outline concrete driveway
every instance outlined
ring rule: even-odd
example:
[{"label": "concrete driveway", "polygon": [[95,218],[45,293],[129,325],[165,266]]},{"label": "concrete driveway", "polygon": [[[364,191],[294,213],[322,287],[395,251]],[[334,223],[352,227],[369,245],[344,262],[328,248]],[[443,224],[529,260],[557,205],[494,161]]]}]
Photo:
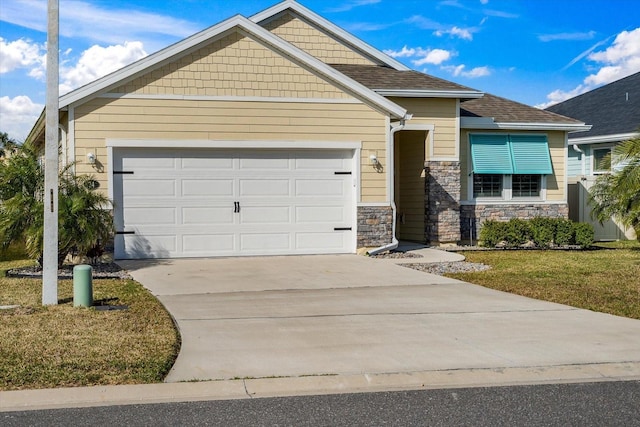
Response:
[{"label": "concrete driveway", "polygon": [[525,298],[406,268],[384,260],[352,255],[125,261],[119,263],[159,298],[176,319],[182,336],[182,350],[166,382],[244,378],[276,378],[400,374],[412,375],[422,372],[488,372],[488,381],[508,369],[525,370],[534,377],[543,372],[575,372],[571,378],[602,379],[615,370],[615,378],[640,378],[640,321],[613,316]]}]

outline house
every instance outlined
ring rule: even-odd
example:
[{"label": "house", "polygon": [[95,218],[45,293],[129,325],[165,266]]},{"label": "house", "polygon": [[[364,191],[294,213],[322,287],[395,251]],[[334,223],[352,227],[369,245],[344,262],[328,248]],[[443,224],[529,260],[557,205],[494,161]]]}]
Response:
[{"label": "house", "polygon": [[[506,219],[518,216],[567,216],[566,150],[568,132],[589,128],[581,121],[540,110],[412,70],[296,2],[287,0],[251,17],[233,17],[128,66],[60,97],[62,149],[69,161],[76,161],[76,173],[91,173],[114,202],[116,258],[353,253],[360,247],[380,251],[396,247],[398,239],[432,243],[453,242],[476,235],[479,224],[487,218]],[[42,116],[28,138],[36,143],[44,139],[44,121]]]},{"label": "house", "polygon": [[[592,219],[588,202],[588,191],[598,175],[610,172],[611,162],[605,160],[615,145],[638,135],[640,127],[640,72],[629,76],[547,108],[547,110],[583,121],[593,125],[590,130],[570,134],[568,141],[569,147],[567,164],[569,185],[569,217],[576,221],[591,222],[594,226],[596,240],[635,239],[633,230],[622,227],[611,220],[602,225]],[[615,168],[615,159],[612,160]]]}]

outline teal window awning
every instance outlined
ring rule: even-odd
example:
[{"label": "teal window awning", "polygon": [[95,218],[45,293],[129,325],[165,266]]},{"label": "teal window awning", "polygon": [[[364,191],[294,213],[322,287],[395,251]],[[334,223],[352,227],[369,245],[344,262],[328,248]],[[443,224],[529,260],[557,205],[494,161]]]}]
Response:
[{"label": "teal window awning", "polygon": [[534,174],[545,175],[553,173],[551,158],[546,135],[481,134],[471,134],[470,138],[473,173],[478,174]]},{"label": "teal window awning", "polygon": [[542,135],[510,135],[510,139],[514,170],[513,174],[537,174],[544,175],[553,174],[550,153],[546,136]]},{"label": "teal window awning", "polygon": [[471,147],[471,153],[473,168],[473,172],[477,174],[513,174],[513,168],[508,136],[509,135],[470,135]]}]

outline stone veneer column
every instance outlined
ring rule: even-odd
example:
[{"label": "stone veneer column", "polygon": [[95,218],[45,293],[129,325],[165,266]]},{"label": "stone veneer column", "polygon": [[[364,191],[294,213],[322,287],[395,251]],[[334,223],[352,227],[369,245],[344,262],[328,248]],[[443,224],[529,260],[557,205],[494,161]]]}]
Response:
[{"label": "stone veneer column", "polygon": [[377,247],[392,243],[393,223],[392,207],[388,206],[360,206],[358,209],[358,224],[357,247]]},{"label": "stone veneer column", "polygon": [[427,187],[426,226],[426,239],[429,243],[448,242],[458,242],[460,238],[460,206],[461,178],[460,161],[426,161],[425,170],[428,181]]}]

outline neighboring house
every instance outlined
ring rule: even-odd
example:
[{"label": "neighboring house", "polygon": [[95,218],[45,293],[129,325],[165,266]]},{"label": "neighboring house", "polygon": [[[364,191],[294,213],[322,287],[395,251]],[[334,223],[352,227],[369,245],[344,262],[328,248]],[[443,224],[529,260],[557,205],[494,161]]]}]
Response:
[{"label": "neighboring house", "polygon": [[601,225],[591,217],[588,201],[588,190],[598,175],[610,172],[611,163],[615,169],[615,158],[610,162],[605,160],[615,145],[638,135],[640,124],[640,72],[547,108],[547,110],[583,121],[592,125],[590,130],[570,134],[567,166],[569,183],[569,217],[576,221],[591,222],[594,226],[597,240],[635,239],[632,229],[626,230],[612,221]]},{"label": "neighboring house", "polygon": [[[530,107],[411,70],[294,1],[284,1],[250,18],[235,16],[60,98],[63,151],[79,173],[92,173],[113,200],[116,225],[115,257],[124,258],[343,253],[353,253],[359,248],[391,249],[399,239],[435,243],[465,240],[487,218],[567,216],[566,146],[567,132],[588,129],[583,122]],[[42,116],[28,138],[37,143],[44,139],[44,121]]]}]

